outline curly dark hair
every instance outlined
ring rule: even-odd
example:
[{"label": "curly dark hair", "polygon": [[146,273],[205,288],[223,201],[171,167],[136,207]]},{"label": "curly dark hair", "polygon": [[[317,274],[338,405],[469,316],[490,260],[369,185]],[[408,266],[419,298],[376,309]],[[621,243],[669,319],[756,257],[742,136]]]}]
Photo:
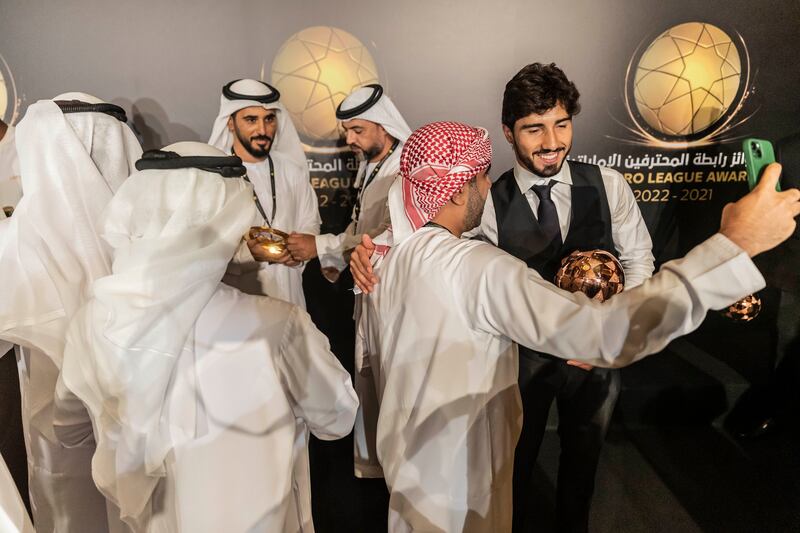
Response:
[{"label": "curly dark hair", "polygon": [[512,130],[516,121],[533,113],[541,114],[561,103],[571,117],[577,115],[580,111],[579,99],[580,95],[575,85],[566,76],[562,70],[553,63],[546,65],[539,63],[532,63],[521,69],[506,85],[504,93],[502,109],[502,123]]}]

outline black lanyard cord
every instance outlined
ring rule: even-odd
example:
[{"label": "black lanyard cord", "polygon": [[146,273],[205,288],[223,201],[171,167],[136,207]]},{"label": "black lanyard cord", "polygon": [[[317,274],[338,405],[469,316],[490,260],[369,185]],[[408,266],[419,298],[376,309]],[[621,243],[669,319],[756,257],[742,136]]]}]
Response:
[{"label": "black lanyard cord", "polygon": [[377,164],[363,184],[357,191],[356,200],[354,207],[354,211],[353,220],[357,226],[361,211],[361,199],[368,186],[370,185],[379,172],[385,162],[393,153],[399,144],[399,140],[395,139],[392,145],[387,153]]},{"label": "black lanyard cord", "polygon": [[[276,214],[277,204],[276,189],[274,165],[271,156],[267,153],[267,159],[270,169],[270,178],[272,202],[272,217],[268,217],[257,195],[254,190],[254,201],[259,212],[267,223],[267,226],[271,228]],[[245,173],[244,179],[252,184],[252,183],[248,176]]]}]

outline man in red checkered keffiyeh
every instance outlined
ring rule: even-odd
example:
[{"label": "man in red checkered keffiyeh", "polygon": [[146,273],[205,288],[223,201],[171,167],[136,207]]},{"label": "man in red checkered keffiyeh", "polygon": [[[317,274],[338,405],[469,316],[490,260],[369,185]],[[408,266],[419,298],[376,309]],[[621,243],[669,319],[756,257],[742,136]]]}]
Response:
[{"label": "man in red checkered keffiyeh", "polygon": [[[355,430],[365,429],[364,443],[373,447],[390,493],[388,524],[390,533],[441,531],[456,533],[508,533],[512,532],[513,465],[523,417],[518,385],[518,344],[567,360],[576,357],[594,367],[621,367],[662,349],[672,339],[698,327],[708,309],[720,308],[765,285],[762,277],[742,248],[749,233],[724,232],[706,241],[681,260],[668,263],[653,278],[602,305],[583,296],[558,289],[523,262],[489,243],[460,237],[478,222],[491,185],[486,172],[491,154],[485,131],[460,124],[435,122],[417,131],[409,138],[401,158],[401,174],[389,196],[395,248],[375,261],[371,292],[359,300],[362,306],[358,320],[356,370],[374,384],[375,405],[361,404],[378,414],[373,434],[366,432],[367,417],[361,418]],[[774,190],[775,179],[728,210],[743,223],[758,211],[759,193],[766,203],[778,199]],[[796,191],[788,223],[800,209]],[[720,275],[701,275],[712,270]]]},{"label": "man in red checkered keffiyeh", "polygon": [[[404,145],[400,163],[400,177],[389,192],[389,204],[392,225],[390,231],[375,239],[377,255],[384,255],[391,246],[398,244],[414,232],[437,217],[443,207],[459,195],[467,184],[490,168],[492,153],[491,141],[486,129],[456,122],[435,122],[415,130]],[[483,204],[477,193],[470,196],[473,204],[468,216],[480,220]]]},{"label": "man in red checkered keffiyeh", "polygon": [[402,152],[400,166],[405,214],[415,230],[434,218],[442,207],[446,203],[479,173],[487,170],[491,163],[492,149],[487,130],[456,122],[434,122],[415,131],[409,138]]}]

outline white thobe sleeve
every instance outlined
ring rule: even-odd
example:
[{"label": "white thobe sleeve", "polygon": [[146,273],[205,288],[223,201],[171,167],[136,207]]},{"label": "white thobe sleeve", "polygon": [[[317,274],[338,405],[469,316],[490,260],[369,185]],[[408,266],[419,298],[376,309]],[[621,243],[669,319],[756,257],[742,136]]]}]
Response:
[{"label": "white thobe sleeve", "polygon": [[327,267],[332,266],[341,271],[346,267],[349,259],[349,254],[357,245],[361,243],[362,235],[365,233],[374,238],[383,233],[390,226],[391,222],[388,208],[386,209],[384,220],[376,227],[368,231],[361,233],[357,232],[355,220],[351,222],[343,233],[336,235],[331,234],[319,235],[316,239],[316,243],[317,251],[322,267]]},{"label": "white thobe sleeve", "polygon": [[621,174],[613,169],[601,168],[607,190],[611,215],[612,237],[625,273],[625,288],[630,289],[641,284],[644,280],[650,277],[654,270],[654,257],[652,253],[652,241],[648,230],[634,197],[633,192]]},{"label": "white thobe sleeve", "polygon": [[635,289],[622,292],[603,304],[589,299],[583,293],[568,293],[545,281],[522,262],[508,255],[488,254],[492,259],[472,261],[458,273],[464,310],[475,329],[507,337],[524,346],[568,359],[578,359],[598,367],[618,367],[625,366],[664,348],[669,341],[698,327],[710,309],[720,309],[743,297],[764,287],[764,279],[747,254],[720,233],[692,249],[684,258],[666,263],[657,274]]},{"label": "white thobe sleeve", "polygon": [[344,245],[347,235],[351,232],[356,231],[354,227],[355,223],[351,222],[343,233],[337,234],[325,234],[317,235],[315,239],[315,244],[319,260],[322,268],[333,267],[340,271],[344,270],[346,266],[344,255]]},{"label": "white thobe sleeve", "polygon": [[282,382],[296,417],[304,420],[313,434],[323,440],[334,440],[345,436],[352,430],[358,405],[358,401],[348,373],[341,365],[330,350],[328,339],[314,326],[308,313],[295,306],[290,316],[283,334],[278,365]]}]

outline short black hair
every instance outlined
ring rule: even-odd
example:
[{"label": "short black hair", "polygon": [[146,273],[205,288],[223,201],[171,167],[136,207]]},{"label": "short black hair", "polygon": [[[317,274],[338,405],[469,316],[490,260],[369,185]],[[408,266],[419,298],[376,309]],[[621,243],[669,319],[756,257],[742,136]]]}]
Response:
[{"label": "short black hair", "polygon": [[541,114],[561,103],[571,118],[580,112],[579,99],[580,95],[575,85],[566,76],[562,70],[553,63],[546,65],[539,63],[532,63],[522,68],[506,85],[504,93],[502,109],[502,123],[512,130],[516,121],[533,113]]}]

